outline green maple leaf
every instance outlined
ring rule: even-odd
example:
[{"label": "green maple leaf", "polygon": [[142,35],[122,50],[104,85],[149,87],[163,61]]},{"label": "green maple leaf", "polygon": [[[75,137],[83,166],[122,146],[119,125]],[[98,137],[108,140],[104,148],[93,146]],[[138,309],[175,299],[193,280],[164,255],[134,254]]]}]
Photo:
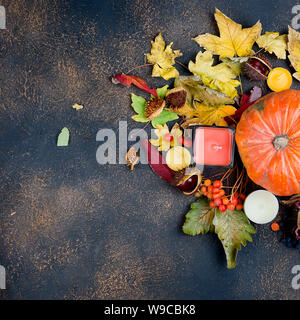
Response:
[{"label": "green maple leaf", "polygon": [[[143,97],[132,94],[131,97],[132,103],[131,105],[134,110],[137,114],[133,116],[132,117],[133,120],[139,122],[146,122],[150,121],[145,115],[145,109],[147,102]],[[175,113],[169,110],[164,109],[160,114],[160,115],[155,118],[151,121],[153,127],[156,127],[158,125],[165,125],[167,121],[172,121],[178,119],[178,115]],[[156,90],[159,98],[163,99],[165,96],[168,90],[168,85],[165,86],[157,89]]]},{"label": "green maple leaf", "polygon": [[213,220],[215,215],[215,209],[211,208],[208,201],[204,199],[199,199],[199,200],[191,204],[191,210],[186,214],[186,218],[185,222],[183,226],[183,232],[189,235],[196,236],[194,235],[204,234],[209,232],[213,232],[214,230]]},{"label": "green maple leaf", "polygon": [[247,217],[243,211],[237,210],[221,212],[217,209],[213,220],[213,224],[215,227],[215,231],[222,243],[223,247],[225,251],[227,262],[227,267],[230,269],[236,267],[236,261],[238,250],[241,250],[241,245],[246,246],[246,241],[252,242],[251,234],[253,234],[256,232],[254,228],[250,223]]}]

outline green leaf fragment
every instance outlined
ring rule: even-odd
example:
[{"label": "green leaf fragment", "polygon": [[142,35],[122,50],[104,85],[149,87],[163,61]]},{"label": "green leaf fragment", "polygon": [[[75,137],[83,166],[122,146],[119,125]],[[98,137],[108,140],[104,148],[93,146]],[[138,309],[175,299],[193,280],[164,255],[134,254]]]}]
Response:
[{"label": "green leaf fragment", "polygon": [[242,57],[241,59],[240,57],[238,61],[236,58],[224,58],[220,60],[227,65],[235,74],[237,76],[241,75],[242,71],[242,66],[245,61],[249,60],[249,58],[247,57]]},{"label": "green leaf fragment", "polygon": [[69,132],[68,128],[64,127],[61,131],[58,137],[57,144],[57,146],[68,146],[69,142]]},{"label": "green leaf fragment", "polygon": [[132,94],[131,97],[132,103],[131,105],[136,113],[144,116],[145,108],[147,102],[143,97]]},{"label": "green leaf fragment", "polygon": [[217,209],[213,221],[215,227],[215,231],[222,243],[223,247],[225,251],[227,262],[227,268],[231,269],[235,267],[237,263],[236,261],[238,250],[241,250],[241,245],[246,246],[246,241],[252,242],[251,234],[253,234],[256,232],[254,228],[250,223],[247,217],[243,211],[237,210],[221,212]]},{"label": "green leaf fragment", "polygon": [[164,109],[159,116],[158,116],[151,121],[153,127],[155,127],[158,125],[162,125],[162,126],[166,124],[167,122],[175,120],[179,118],[177,114],[171,111]]},{"label": "green leaf fragment", "polygon": [[170,86],[166,85],[165,86],[161,88],[157,88],[156,90],[157,94],[160,99],[164,99],[166,95],[169,90],[168,91],[168,87]]},{"label": "green leaf fragment", "polygon": [[[145,115],[145,109],[147,102],[143,97],[138,96],[132,93],[131,97],[132,103],[131,105],[137,114],[133,116],[132,117],[133,120],[139,122],[146,122],[150,121]],[[178,115],[175,113],[169,110],[164,109],[160,114],[160,115],[155,118],[151,121],[153,127],[156,127],[158,125],[165,125],[167,121],[172,121],[178,119]],[[168,91],[168,85],[167,84],[166,86],[156,89],[159,98],[164,99]]]},{"label": "green leaf fragment", "polygon": [[132,115],[132,119],[137,122],[147,122],[150,120],[143,115],[137,114],[133,116]]},{"label": "green leaf fragment", "polygon": [[204,234],[209,232],[213,232],[214,230],[213,220],[215,215],[215,209],[211,208],[208,201],[204,199],[199,199],[199,200],[191,204],[191,210],[186,214],[186,218],[185,222],[183,226],[183,232],[189,235],[196,236],[194,235]]}]

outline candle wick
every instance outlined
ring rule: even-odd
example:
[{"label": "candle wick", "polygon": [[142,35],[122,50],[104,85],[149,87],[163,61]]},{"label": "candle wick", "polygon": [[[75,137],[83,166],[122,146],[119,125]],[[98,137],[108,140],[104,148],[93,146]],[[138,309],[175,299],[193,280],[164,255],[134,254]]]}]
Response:
[{"label": "candle wick", "polygon": [[214,144],[212,147],[217,150],[222,150],[223,148],[223,146],[218,145]]}]

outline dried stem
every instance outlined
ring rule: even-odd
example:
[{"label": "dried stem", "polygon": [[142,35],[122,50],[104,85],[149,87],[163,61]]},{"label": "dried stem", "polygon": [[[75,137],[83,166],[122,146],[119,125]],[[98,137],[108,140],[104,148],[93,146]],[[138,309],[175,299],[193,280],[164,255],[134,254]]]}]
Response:
[{"label": "dried stem", "polygon": [[240,75],[238,75],[240,84],[241,94],[242,96],[243,94],[243,90],[242,83]]},{"label": "dried stem", "polygon": [[245,171],[244,168],[243,168],[241,173],[239,175],[232,189],[232,190],[230,198],[232,201],[233,195],[234,197],[235,190],[239,190],[239,189],[242,184]]},{"label": "dried stem", "polygon": [[145,64],[137,66],[133,68],[124,74],[128,74],[127,75],[133,71],[137,69],[142,67],[149,66],[153,65],[154,64],[145,63]]},{"label": "dried stem", "polygon": [[175,61],[176,63],[180,65],[184,68],[189,71],[188,67],[186,66],[182,63],[176,60]]},{"label": "dried stem", "polygon": [[227,176],[227,178],[232,174],[233,168],[231,168],[227,170],[221,179],[221,183]]}]

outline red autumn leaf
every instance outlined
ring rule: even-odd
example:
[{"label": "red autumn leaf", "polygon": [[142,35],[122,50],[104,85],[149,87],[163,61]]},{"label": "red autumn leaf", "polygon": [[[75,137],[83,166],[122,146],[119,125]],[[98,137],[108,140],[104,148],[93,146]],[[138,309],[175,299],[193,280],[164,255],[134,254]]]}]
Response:
[{"label": "red autumn leaf", "polygon": [[151,89],[144,80],[135,76],[128,75],[121,73],[123,74],[119,74],[115,75],[112,79],[112,81],[114,84],[118,84],[120,83],[128,87],[133,84],[134,85],[139,88],[151,94],[156,97],[157,97],[157,93],[155,89]]},{"label": "red autumn leaf", "polygon": [[239,121],[244,111],[260,98],[262,96],[262,92],[261,88],[255,86],[251,91],[249,95],[248,94],[244,94],[241,99],[240,106],[239,110],[238,108],[237,110],[233,116],[228,116],[223,119],[228,123],[228,125],[234,124],[234,123]]},{"label": "red autumn leaf", "polygon": [[157,149],[146,139],[143,139],[141,143],[147,154],[148,162],[149,165],[156,174],[160,176],[160,178],[161,178],[171,184],[174,174],[175,176],[175,172],[168,167],[163,157]]}]

